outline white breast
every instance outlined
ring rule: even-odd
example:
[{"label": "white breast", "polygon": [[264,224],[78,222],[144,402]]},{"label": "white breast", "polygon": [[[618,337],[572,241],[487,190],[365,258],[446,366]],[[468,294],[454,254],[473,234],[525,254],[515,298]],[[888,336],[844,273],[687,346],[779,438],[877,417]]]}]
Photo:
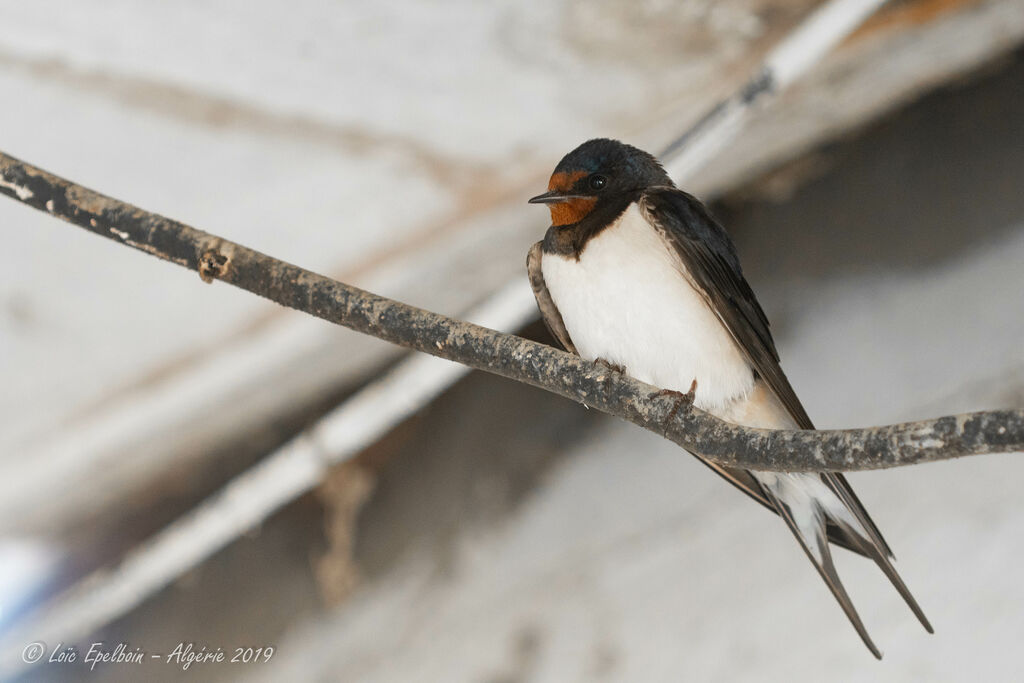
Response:
[{"label": "white breast", "polygon": [[752,370],[725,328],[687,279],[682,266],[633,203],[616,223],[589,241],[578,259],[545,253],[541,264],[545,282],[580,355],[589,359],[602,358],[625,367],[630,376],[662,388],[687,391],[693,379],[698,379],[696,406],[718,412],[738,398],[745,397],[755,383]]}]

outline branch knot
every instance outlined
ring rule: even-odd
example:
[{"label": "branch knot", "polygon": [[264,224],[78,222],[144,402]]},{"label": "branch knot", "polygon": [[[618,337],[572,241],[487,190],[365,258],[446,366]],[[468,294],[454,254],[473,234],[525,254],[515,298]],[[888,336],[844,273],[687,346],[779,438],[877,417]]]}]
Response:
[{"label": "branch knot", "polygon": [[200,277],[205,283],[212,283],[214,279],[222,278],[227,272],[231,261],[230,256],[221,252],[220,247],[219,239],[217,244],[206,251],[200,256],[197,270]]}]

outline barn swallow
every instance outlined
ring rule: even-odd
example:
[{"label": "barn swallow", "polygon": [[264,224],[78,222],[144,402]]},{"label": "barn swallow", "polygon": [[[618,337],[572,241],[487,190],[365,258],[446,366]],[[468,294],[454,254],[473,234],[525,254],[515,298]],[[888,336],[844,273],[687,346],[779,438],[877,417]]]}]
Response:
[{"label": "barn swallow", "polygon": [[[726,421],[753,427],[775,429],[814,429],[813,424],[781,368],[767,318],[743,275],[733,241],[699,200],[676,187],[657,160],[648,153],[614,140],[596,139],[584,143],[563,158],[551,176],[547,192],[528,201],[548,205],[552,222],[544,237],[528,251],[527,270],[542,317],[556,339],[570,352],[617,369],[636,379],[669,391],[684,392],[692,388],[694,405]],[[756,471],[727,467],[702,459],[711,469],[785,521],[874,657],[881,659],[835,570],[829,542],[874,560],[929,633],[932,627],[892,564],[893,553],[843,475],[837,472],[815,474]]]}]

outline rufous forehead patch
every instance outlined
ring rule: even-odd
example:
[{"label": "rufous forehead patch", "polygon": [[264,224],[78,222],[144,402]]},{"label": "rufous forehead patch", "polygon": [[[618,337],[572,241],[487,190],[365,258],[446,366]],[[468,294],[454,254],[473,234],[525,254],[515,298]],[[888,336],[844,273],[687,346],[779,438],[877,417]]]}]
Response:
[{"label": "rufous forehead patch", "polygon": [[587,171],[580,171],[570,172],[558,172],[553,174],[550,179],[548,187],[548,191],[556,191],[565,192],[572,188],[576,181],[587,175]]},{"label": "rufous forehead patch", "polygon": [[594,207],[597,201],[597,198],[576,198],[565,202],[550,204],[549,207],[552,219],[552,226],[558,226],[569,225],[577,223],[587,216]]}]

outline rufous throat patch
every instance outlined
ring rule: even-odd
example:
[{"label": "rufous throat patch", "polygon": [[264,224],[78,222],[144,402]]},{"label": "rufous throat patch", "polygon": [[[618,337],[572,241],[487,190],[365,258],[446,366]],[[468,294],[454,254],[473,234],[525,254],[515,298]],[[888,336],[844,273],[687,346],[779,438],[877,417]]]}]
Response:
[{"label": "rufous throat patch", "polygon": [[596,198],[575,198],[564,202],[551,204],[549,205],[552,221],[552,225],[557,226],[568,225],[576,223],[580,221],[587,216],[594,207],[597,200]]}]

